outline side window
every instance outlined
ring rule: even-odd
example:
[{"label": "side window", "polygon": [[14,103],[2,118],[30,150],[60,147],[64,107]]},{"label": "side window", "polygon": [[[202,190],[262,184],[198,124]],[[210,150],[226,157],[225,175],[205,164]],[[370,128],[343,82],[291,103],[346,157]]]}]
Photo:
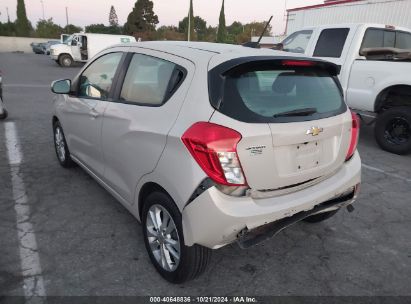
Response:
[{"label": "side window", "polygon": [[118,67],[120,61],[123,53],[111,53],[102,56],[96,60],[90,65],[87,68],[80,77],[79,86],[79,97],[92,98],[104,100],[107,100],[109,94],[112,86],[114,76]]},{"label": "side window", "polygon": [[134,54],[129,66],[123,85],[120,96],[120,100],[128,102],[151,106],[159,106],[165,103],[167,99],[176,89],[182,81],[184,74],[183,70],[174,63],[162,59],[140,54]]},{"label": "side window", "polygon": [[411,35],[410,33],[402,32],[397,32],[396,35],[396,41],[395,46],[396,48],[405,49],[411,49]]},{"label": "side window", "polygon": [[349,32],[349,28],[337,28],[335,29],[326,29],[322,31],[319,38],[313,54],[314,57],[326,57],[339,58],[341,55]]},{"label": "side window", "polygon": [[305,30],[303,31],[295,32],[288,37],[282,42],[283,46],[283,51],[295,53],[304,53],[307,47],[312,34],[312,30]]}]

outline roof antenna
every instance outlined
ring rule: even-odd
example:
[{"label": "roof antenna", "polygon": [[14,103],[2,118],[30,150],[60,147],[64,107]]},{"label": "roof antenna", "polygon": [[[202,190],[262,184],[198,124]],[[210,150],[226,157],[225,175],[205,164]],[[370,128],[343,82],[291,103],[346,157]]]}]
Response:
[{"label": "roof antenna", "polygon": [[243,46],[253,48],[260,48],[260,43],[265,33],[273,18],[273,16],[271,16],[269,20],[266,24],[263,31],[260,36],[257,42],[252,42],[252,41],[244,43]]}]

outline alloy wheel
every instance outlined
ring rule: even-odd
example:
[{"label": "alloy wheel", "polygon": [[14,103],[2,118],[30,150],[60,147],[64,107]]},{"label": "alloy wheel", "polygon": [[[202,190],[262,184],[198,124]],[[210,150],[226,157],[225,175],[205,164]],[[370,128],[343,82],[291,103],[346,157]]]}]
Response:
[{"label": "alloy wheel", "polygon": [[171,272],[177,268],[179,264],[181,256],[181,250],[180,241],[176,225],[168,211],[163,207],[161,205],[155,204],[148,210],[146,222],[147,237],[151,252],[159,265],[165,270]]}]

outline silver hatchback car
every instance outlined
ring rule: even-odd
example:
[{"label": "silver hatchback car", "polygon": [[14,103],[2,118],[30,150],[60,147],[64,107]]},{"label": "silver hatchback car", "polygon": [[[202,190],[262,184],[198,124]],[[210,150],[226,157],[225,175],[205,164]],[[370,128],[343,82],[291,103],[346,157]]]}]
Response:
[{"label": "silver hatchback car", "polygon": [[359,131],[359,120],[346,106],[337,77],[338,66],[324,61],[289,55],[271,50],[257,50],[239,46],[204,43],[170,42],[145,42],[108,48],[91,60],[73,80],[58,80],[51,85],[56,96],[52,121],[57,159],[64,168],[79,164],[126,207],[142,224],[146,249],[155,268],[168,282],[179,283],[195,278],[205,270],[213,250],[237,241],[241,248],[246,248],[268,239],[286,227],[299,221],[318,222],[329,218],[344,206],[351,206],[358,194],[361,172],[361,161],[356,149]]}]

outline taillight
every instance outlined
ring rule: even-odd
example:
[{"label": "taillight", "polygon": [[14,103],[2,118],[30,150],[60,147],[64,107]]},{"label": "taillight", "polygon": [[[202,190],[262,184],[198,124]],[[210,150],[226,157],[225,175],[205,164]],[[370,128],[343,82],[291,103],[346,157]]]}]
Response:
[{"label": "taillight", "polygon": [[356,113],[351,112],[352,118],[352,123],[351,134],[350,145],[347,153],[346,160],[347,162],[353,156],[356,150],[358,142],[360,126],[360,122],[358,117]]},{"label": "taillight", "polygon": [[190,127],[182,136],[182,140],[196,161],[209,177],[217,183],[222,185],[237,186],[247,185],[236,150],[238,142],[242,139],[241,134],[234,130],[216,124],[205,122],[197,122]]}]

